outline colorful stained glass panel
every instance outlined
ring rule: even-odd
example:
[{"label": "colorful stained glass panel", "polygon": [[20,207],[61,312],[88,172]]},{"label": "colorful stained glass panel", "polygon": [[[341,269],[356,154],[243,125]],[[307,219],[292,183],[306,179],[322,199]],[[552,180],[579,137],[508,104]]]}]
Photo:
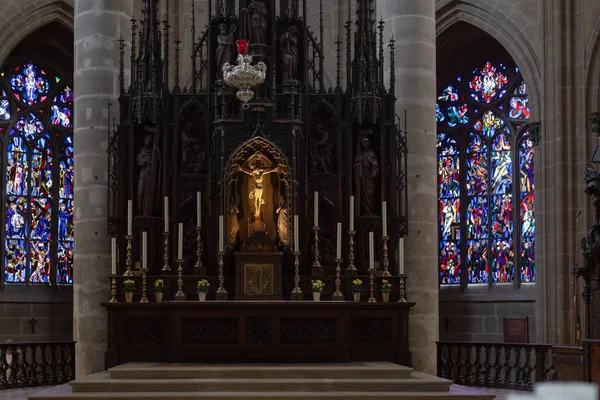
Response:
[{"label": "colorful stained glass panel", "polygon": [[15,129],[19,132],[24,134],[27,140],[33,140],[37,134],[42,133],[45,129],[45,127],[41,121],[37,117],[32,114],[28,114],[20,119],[15,125]]},{"label": "colorful stained glass panel", "polygon": [[460,201],[456,198],[451,198],[449,199],[441,199],[439,203],[439,215],[442,239],[443,240],[455,240],[460,238],[455,234],[459,231],[460,215]]},{"label": "colorful stained glass panel", "polygon": [[18,282],[25,282],[26,274],[26,261],[25,240],[6,240],[5,249],[5,282],[9,283]]},{"label": "colorful stained glass panel", "polygon": [[[66,86],[68,87],[63,88],[59,97],[59,102],[63,104],[71,104],[73,103],[74,95],[73,91],[70,87]],[[56,103],[56,98],[55,101]]]},{"label": "colorful stained glass panel", "polygon": [[436,122],[439,123],[443,122],[445,119],[444,113],[441,110],[438,104],[436,104]]},{"label": "colorful stained glass panel", "polygon": [[483,283],[488,282],[489,277],[488,264],[488,240],[467,240],[467,257],[468,279],[468,283]]},{"label": "colorful stained glass panel", "polygon": [[506,88],[509,83],[508,77],[505,73],[506,69],[502,64],[495,66],[490,62],[486,62],[483,68],[478,68],[473,71],[473,78],[470,82],[471,95],[476,101],[489,103],[503,96],[506,92]]},{"label": "colorful stained glass panel", "polygon": [[461,277],[461,262],[459,246],[459,242],[448,242],[440,241],[440,279],[442,284],[456,284],[460,283]]},{"label": "colorful stained glass panel", "polygon": [[467,225],[468,239],[476,239],[487,238],[488,234],[488,210],[487,199],[484,197],[474,197],[470,199],[467,211]]},{"label": "colorful stained glass panel", "polygon": [[497,195],[492,197],[492,211],[491,215],[492,221],[492,234],[494,238],[510,238],[513,233],[513,224],[512,213],[513,207],[512,198],[512,194],[505,194],[503,195]]},{"label": "colorful stained glass panel", "polygon": [[74,214],[73,205],[73,201],[68,199],[62,199],[59,201],[58,220],[58,240],[73,240],[73,235],[74,223],[73,218]]},{"label": "colorful stained glass panel", "polygon": [[476,121],[474,125],[474,129],[478,132],[483,134],[486,138],[491,138],[500,130],[505,126],[505,122],[496,114],[491,111],[486,111],[483,115],[482,119]]},{"label": "colorful stained glass panel", "polygon": [[443,102],[454,102],[458,100],[459,99],[458,90],[452,85],[448,85],[444,90],[442,94],[438,97],[438,101]]},{"label": "colorful stained glass panel", "polygon": [[512,248],[512,240],[500,240],[492,243],[492,272],[493,282],[499,283],[512,282],[514,277],[514,252]]},{"label": "colorful stained glass panel", "polygon": [[25,239],[27,232],[26,218],[27,218],[28,205],[26,197],[8,197],[6,204],[7,208],[6,215],[6,234],[8,238]]},{"label": "colorful stained glass panel", "polygon": [[496,136],[492,146],[491,159],[491,167],[492,173],[491,184],[492,194],[497,194],[510,193],[512,189],[512,153],[508,137],[503,134]]},{"label": "colorful stained glass panel", "polygon": [[530,115],[530,112],[527,98],[517,97],[513,97],[510,101],[510,105],[509,118],[516,119],[522,119],[520,120],[528,119]]},{"label": "colorful stained glass panel", "polygon": [[528,134],[521,142],[519,147],[520,177],[520,189],[521,193],[530,192],[534,192],[534,150],[533,143]]},{"label": "colorful stained glass panel", "polygon": [[49,283],[50,279],[51,262],[50,253],[50,243],[45,241],[30,241],[31,274],[29,280],[33,283]]},{"label": "colorful stained glass panel", "polygon": [[528,238],[521,238],[521,282],[535,282],[536,275],[535,260],[535,239],[532,237]]},{"label": "colorful stained glass panel", "polygon": [[521,226],[521,236],[526,237],[534,237],[535,233],[535,227],[534,204],[534,193],[522,193],[521,196],[520,208]]},{"label": "colorful stained glass panel", "polygon": [[10,119],[10,115],[9,102],[7,99],[0,99],[0,120],[4,120],[5,121]]},{"label": "colorful stained glass panel", "polygon": [[26,64],[21,72],[20,67],[18,67],[10,81],[12,89],[18,95],[16,97],[29,105],[33,105],[33,104],[44,100],[50,88],[50,85],[43,71],[38,71],[38,68],[32,64]]},{"label": "colorful stained glass panel", "polygon": [[459,155],[455,140],[441,134],[438,140],[438,170],[439,182],[438,180],[439,194],[439,198],[460,197],[459,172]]},{"label": "colorful stained glass panel", "polygon": [[59,241],[58,244],[57,271],[57,284],[73,284],[73,266],[74,244],[73,242],[67,242]]},{"label": "colorful stained glass panel", "polygon": [[30,235],[31,239],[47,240],[51,240],[51,223],[52,209],[51,202],[46,198],[30,198],[31,214],[31,231]]},{"label": "colorful stained glass panel", "polygon": [[27,148],[23,143],[22,137],[18,136],[13,136],[8,146],[8,155],[6,175],[6,195],[26,195],[28,190],[27,179],[28,165]]},{"label": "colorful stained glass panel", "polygon": [[516,89],[514,94],[519,95],[527,95],[527,86],[524,81],[521,81],[521,82],[517,88]]},{"label": "colorful stained glass panel", "polygon": [[476,195],[484,195],[487,193],[488,177],[487,146],[482,141],[480,136],[471,134],[471,140],[467,149],[467,182],[466,180],[467,195],[471,196]]},{"label": "colorful stained glass panel", "polygon": [[59,168],[60,172],[59,193],[59,198],[73,198],[74,188],[74,173],[73,144],[72,137],[70,136],[65,139],[64,147],[61,153]]},{"label": "colorful stained glass panel", "polygon": [[467,124],[469,122],[468,113],[468,105],[464,104],[460,106],[452,106],[447,109],[446,113],[448,117],[448,126],[455,127],[460,124],[463,125]]},{"label": "colorful stained glass panel", "polygon": [[51,113],[50,120],[53,126],[60,126],[66,128],[71,128],[72,114],[70,108],[66,107],[60,107],[54,104],[51,108]]}]

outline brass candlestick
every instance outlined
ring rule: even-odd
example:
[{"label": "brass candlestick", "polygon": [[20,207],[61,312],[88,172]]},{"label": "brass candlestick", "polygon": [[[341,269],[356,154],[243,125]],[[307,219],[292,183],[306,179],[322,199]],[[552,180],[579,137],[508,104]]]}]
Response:
[{"label": "brass candlestick", "polygon": [[349,234],[349,264],[345,272],[346,277],[347,276],[351,276],[352,277],[357,276],[357,269],[354,264],[354,258],[355,260],[354,251],[354,237],[356,233],[355,231],[350,231]]},{"label": "brass candlestick", "polygon": [[219,287],[216,292],[216,299],[219,300],[227,300],[228,298],[228,294],[225,288],[224,287],[224,260],[223,262],[224,252],[219,250],[218,254],[218,258],[219,280]]},{"label": "brass candlestick", "polygon": [[374,296],[374,274],[375,270],[374,268],[370,268],[369,270],[370,280],[370,284],[369,282],[370,288],[370,295],[368,301],[368,303],[376,303],[377,301],[375,297]]},{"label": "brass candlestick", "polygon": [[340,290],[341,282],[341,264],[343,263],[343,259],[337,259],[335,260],[336,264],[336,271],[335,286],[336,290],[332,296],[332,300],[337,301],[343,301],[344,297]]},{"label": "brass candlestick", "polygon": [[408,301],[406,297],[406,292],[405,287],[406,283],[407,275],[403,274],[399,274],[399,298],[398,302],[403,303],[407,303]]},{"label": "brass candlestick", "polygon": [[116,274],[112,274],[110,275],[111,279],[111,293],[110,291],[111,297],[108,303],[118,303],[118,301],[116,297],[117,293],[117,291]]},{"label": "brass candlestick", "polygon": [[383,238],[382,236],[383,246],[383,263],[384,269],[382,275],[384,277],[391,277],[392,275],[389,271],[388,266],[389,268],[388,247],[389,236],[384,236]]},{"label": "brass candlestick", "polygon": [[291,300],[295,301],[299,301],[303,300],[303,293],[299,286],[300,277],[299,276],[299,263],[300,265],[299,259],[300,253],[299,251],[295,251],[293,252],[294,256],[294,265],[295,269],[294,280],[294,288],[291,293]]},{"label": "brass candlestick", "polygon": [[124,277],[132,277],[133,273],[131,268],[133,263],[132,256],[132,242],[133,238],[132,235],[126,235],[126,270],[123,274]]},{"label": "brass candlestick", "polygon": [[184,261],[183,259],[176,259],[175,261],[178,265],[177,274],[178,272],[178,277],[177,282],[178,290],[174,298],[177,301],[182,301],[186,299],[186,296],[182,289],[183,287],[183,270],[182,265]]},{"label": "brass candlestick", "polygon": [[170,272],[171,270],[170,265],[169,267],[170,252],[169,239],[170,233],[168,232],[163,232],[164,246],[163,253],[164,251],[164,264],[161,270],[163,272]]},{"label": "brass candlestick", "polygon": [[147,303],[149,302],[147,296],[147,268],[141,268],[142,272],[142,295],[140,301],[140,303]]},{"label": "brass candlestick", "polygon": [[314,236],[314,262],[313,262],[311,274],[314,276],[322,276],[323,274],[323,270],[321,265],[319,261],[319,236],[318,238],[319,227],[317,226],[313,226]]},{"label": "brass candlestick", "polygon": [[198,226],[196,227],[197,233],[197,240],[196,253],[197,261],[194,267],[198,275],[204,275],[204,266],[202,260],[203,245],[201,235],[201,228],[202,227]]}]

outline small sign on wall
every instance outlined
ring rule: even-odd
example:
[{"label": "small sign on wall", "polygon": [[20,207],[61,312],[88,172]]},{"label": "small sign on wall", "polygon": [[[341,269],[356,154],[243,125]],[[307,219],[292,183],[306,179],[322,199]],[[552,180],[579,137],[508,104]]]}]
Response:
[{"label": "small sign on wall", "polygon": [[504,343],[529,343],[528,328],[528,317],[504,317]]}]

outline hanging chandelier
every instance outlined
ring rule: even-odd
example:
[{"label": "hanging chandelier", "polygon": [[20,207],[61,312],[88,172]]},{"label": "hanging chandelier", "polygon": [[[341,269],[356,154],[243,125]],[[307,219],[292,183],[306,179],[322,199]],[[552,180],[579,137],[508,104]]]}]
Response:
[{"label": "hanging chandelier", "polygon": [[260,61],[255,66],[251,65],[252,61],[252,56],[247,54],[248,50],[249,41],[245,39],[236,40],[238,50],[237,63],[235,66],[228,63],[224,64],[222,69],[224,82],[231,87],[238,89],[236,96],[243,104],[244,109],[248,108],[248,103],[254,96],[253,88],[263,83],[266,77],[267,66],[264,62]]}]

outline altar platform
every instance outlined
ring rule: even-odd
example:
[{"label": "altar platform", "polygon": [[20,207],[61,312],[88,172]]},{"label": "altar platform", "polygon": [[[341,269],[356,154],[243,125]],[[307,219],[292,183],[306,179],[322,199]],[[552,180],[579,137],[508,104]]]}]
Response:
[{"label": "altar platform", "polygon": [[159,303],[102,303],[108,312],[108,346],[106,354],[106,368],[130,362],[209,362],[216,363],[239,362],[312,362],[386,361],[411,366],[411,355],[408,342],[408,322],[409,310],[415,303],[373,303],[338,301],[179,301]]}]

